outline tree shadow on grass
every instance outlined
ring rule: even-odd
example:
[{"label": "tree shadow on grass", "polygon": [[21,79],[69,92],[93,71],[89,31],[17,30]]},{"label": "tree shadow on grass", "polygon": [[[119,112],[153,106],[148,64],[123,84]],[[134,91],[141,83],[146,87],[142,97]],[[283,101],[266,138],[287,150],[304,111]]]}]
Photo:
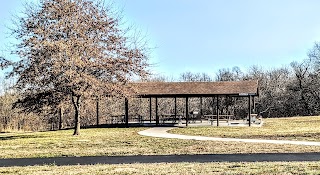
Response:
[{"label": "tree shadow on grass", "polygon": [[9,136],[1,136],[0,134],[0,141],[7,140],[12,140],[21,139],[36,138],[43,138],[46,136],[32,135],[17,135],[11,136],[13,135]]},{"label": "tree shadow on grass", "polygon": [[67,157],[45,158],[29,158],[7,159],[0,159],[0,167],[21,166],[48,165],[55,165],[59,166],[70,165],[83,165],[106,164],[122,164],[145,163],[171,163],[194,162],[199,163],[222,162],[276,162],[283,161],[287,162],[302,161],[320,161],[320,153],[274,153],[252,154],[208,154],[186,155],[148,155],[126,156],[99,156],[77,157]]},{"label": "tree shadow on grass", "polygon": [[[157,125],[155,124],[148,124],[134,123],[130,123],[128,127],[124,124],[108,124],[94,125],[82,126],[81,129],[85,129],[100,128],[129,128],[127,127],[134,128],[141,128],[150,127],[154,127]],[[4,135],[7,133],[0,133],[0,141],[5,140],[14,140],[19,139],[38,138],[44,138],[49,136],[38,135],[36,133],[35,135],[29,134],[23,134],[23,133],[20,135]],[[56,130],[39,131],[37,131],[41,133],[50,132],[54,132],[66,130],[74,130],[74,128],[62,128],[64,129]],[[170,127],[175,125],[173,124],[162,124],[158,126],[156,127]]]}]

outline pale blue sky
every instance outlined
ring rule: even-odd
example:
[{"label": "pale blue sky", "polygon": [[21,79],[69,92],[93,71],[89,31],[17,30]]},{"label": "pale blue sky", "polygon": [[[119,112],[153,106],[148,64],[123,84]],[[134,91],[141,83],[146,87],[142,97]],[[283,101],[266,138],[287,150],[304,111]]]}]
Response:
[{"label": "pale blue sky", "polygon": [[[267,69],[288,64],[293,61],[300,61],[306,57],[306,54],[316,41],[320,41],[320,1],[318,0],[115,0],[116,4],[124,9],[124,15],[127,22],[136,24],[142,31],[147,33],[148,38],[152,47],[157,47],[153,51],[151,59],[151,63],[156,63],[156,67],[153,67],[154,72],[169,76],[177,77],[182,73],[187,71],[196,72],[205,72],[213,76],[219,68],[231,68],[238,65],[243,71],[252,65],[258,65]],[[16,13],[20,10],[21,6],[20,0],[14,0],[6,1],[4,0],[0,2],[0,30],[1,36],[0,48],[4,48],[4,44],[9,40],[4,37],[6,30],[3,26],[10,25],[10,15]]]}]

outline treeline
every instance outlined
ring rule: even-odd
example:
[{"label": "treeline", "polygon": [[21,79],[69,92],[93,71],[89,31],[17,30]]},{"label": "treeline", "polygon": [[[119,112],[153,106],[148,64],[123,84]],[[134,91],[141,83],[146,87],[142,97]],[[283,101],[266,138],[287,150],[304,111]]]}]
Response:
[{"label": "treeline", "polygon": [[[290,64],[277,68],[267,70],[259,66],[252,66],[247,70],[243,71],[238,67],[227,68],[219,69],[213,77],[206,73],[196,73],[188,72],[182,73],[176,81],[194,82],[201,81],[230,81],[253,80],[258,80],[259,84],[259,97],[256,101],[256,112],[261,114],[264,117],[282,117],[301,116],[320,115],[320,44],[316,42],[314,46],[307,55],[307,58],[300,62],[291,62]],[[156,77],[155,80],[168,81],[172,81],[172,78],[160,77]]]},{"label": "treeline", "polygon": [[[317,42],[314,47],[308,54],[306,59],[300,62],[293,62],[285,66],[268,70],[258,66],[252,66],[246,70],[242,70],[238,67],[224,68],[217,71],[214,76],[204,73],[183,72],[179,77],[174,79],[163,76],[151,76],[148,81],[179,81],[183,82],[224,81],[258,80],[259,84],[259,96],[255,101],[255,112],[260,114],[264,117],[282,117],[301,116],[320,115],[320,109],[320,46]],[[17,93],[9,88],[14,84],[13,80],[4,80],[2,77],[0,101],[0,132],[14,130],[29,130],[33,131],[46,130],[53,130],[74,127],[74,116],[71,104],[67,102],[53,112],[43,111],[41,115],[32,113],[24,114],[17,109],[13,109],[13,103],[19,98]],[[81,126],[87,126],[112,123],[112,116],[124,115],[124,100],[120,98],[110,98],[102,97],[99,99],[83,99],[84,103],[81,107]],[[220,113],[232,113],[237,116],[245,116],[247,109],[247,101],[242,99],[222,98],[221,101]],[[149,119],[149,99],[130,99],[129,108],[130,121],[135,121],[139,116],[143,116],[145,121]],[[174,107],[173,99],[159,99],[159,113],[173,113]],[[214,105],[215,103],[215,98],[203,98],[203,106],[204,114],[208,114],[215,113]],[[189,111],[195,110],[199,109],[199,98],[192,98],[189,103],[190,107]],[[184,113],[184,99],[178,99],[178,113]],[[152,115],[152,120],[154,120],[155,114],[153,108]],[[155,106],[154,98],[151,102]]]}]

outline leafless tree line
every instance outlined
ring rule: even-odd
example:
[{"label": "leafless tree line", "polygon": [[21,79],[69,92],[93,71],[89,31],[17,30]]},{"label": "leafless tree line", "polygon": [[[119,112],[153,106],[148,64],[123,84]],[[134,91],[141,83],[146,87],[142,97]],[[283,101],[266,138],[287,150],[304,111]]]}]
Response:
[{"label": "leafless tree line", "polygon": [[[308,54],[308,58],[300,62],[293,62],[286,66],[269,70],[265,70],[258,66],[252,66],[243,73],[238,67],[221,69],[216,72],[216,76],[211,76],[205,73],[198,73],[186,72],[181,74],[179,78],[175,80],[161,76],[157,76],[149,77],[148,81],[183,81],[187,82],[208,81],[229,81],[252,80],[258,80],[259,84],[259,96],[255,101],[255,112],[265,117],[280,117],[301,116],[320,115],[320,109],[320,47],[317,42],[314,47]],[[17,94],[5,86],[10,87],[8,80],[6,83],[2,83],[3,92],[0,99],[0,131],[9,130],[46,130],[64,128],[71,128],[75,125],[73,108],[71,103],[65,103],[53,113],[31,114],[24,114],[17,113],[16,109],[12,109],[13,102],[18,98]],[[124,99],[117,97],[101,97],[99,100],[90,98],[84,99],[81,111],[81,126],[90,126],[98,124],[108,124],[111,116],[124,114]],[[247,100],[239,98],[221,98],[220,113],[231,113],[240,117],[245,115],[247,108]],[[129,114],[132,120],[137,116],[143,116],[144,120],[148,120],[150,115],[149,109],[150,99],[133,98],[129,100]],[[159,113],[173,113],[174,107],[174,98],[163,98],[159,100]],[[215,114],[215,109],[216,99],[212,98],[203,98],[203,114]],[[190,107],[189,111],[200,110],[200,98],[191,98],[189,103]],[[185,112],[185,98],[177,98],[178,114]],[[155,114],[155,102],[153,98],[151,102],[153,105],[151,119],[154,120]],[[60,119],[61,114],[59,112],[62,108],[62,119]]]},{"label": "leafless tree line", "polygon": [[[320,68],[320,48],[318,43],[314,47],[310,52],[307,59],[300,62],[294,62],[284,67],[267,70],[257,66],[252,66],[243,73],[238,67],[221,69],[216,72],[216,76],[211,76],[205,73],[198,73],[186,72],[181,74],[179,78],[173,81],[190,81],[194,82],[201,81],[229,81],[252,80],[258,80],[259,84],[259,96],[255,101],[255,112],[260,114],[264,117],[279,117],[302,116],[319,115],[320,111]],[[62,120],[58,108],[55,113],[47,114],[19,114],[11,108],[13,103],[18,96],[8,88],[8,81],[2,84],[2,93],[0,99],[0,131],[9,130],[45,130],[74,127],[74,114],[72,104],[65,103],[62,109]],[[124,114],[124,98],[119,98],[103,97],[98,100],[92,99],[87,99],[83,100],[84,105],[81,111],[82,115],[81,122],[81,126],[90,126],[98,124],[109,124],[111,121],[111,116]],[[240,116],[244,116],[247,109],[247,103],[245,99],[223,98],[220,108],[221,113],[231,113]],[[129,100],[129,114],[134,121],[136,116],[143,116],[145,120],[149,120],[150,113],[149,108],[150,99],[133,98]],[[174,107],[174,98],[163,98],[159,100],[159,113],[173,113]],[[215,98],[203,98],[203,114],[209,114],[216,113],[214,108],[215,102]],[[189,111],[200,110],[200,98],[191,98],[189,103],[190,107]],[[177,98],[178,113],[185,113],[185,99]],[[148,81],[172,81],[172,78],[168,79],[163,76],[150,77]],[[153,98],[151,102],[153,104],[152,113],[152,120],[154,120],[155,114],[155,102]],[[62,126],[59,126],[60,120]]]}]

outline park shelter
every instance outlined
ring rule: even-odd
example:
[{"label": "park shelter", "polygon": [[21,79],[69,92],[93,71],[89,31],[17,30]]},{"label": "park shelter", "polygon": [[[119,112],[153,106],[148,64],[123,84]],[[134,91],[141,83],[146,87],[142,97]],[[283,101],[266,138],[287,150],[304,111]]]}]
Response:
[{"label": "park shelter", "polygon": [[[135,97],[144,98],[150,98],[150,104],[149,108],[150,114],[150,120],[152,107],[151,98],[155,98],[156,104],[155,108],[156,118],[156,125],[159,125],[158,102],[158,98],[175,98],[175,116],[176,114],[176,98],[185,98],[186,101],[185,106],[185,114],[186,126],[188,126],[189,116],[188,104],[189,98],[196,97],[200,97],[201,100],[203,96],[204,97],[213,97],[217,98],[217,113],[216,115],[217,125],[219,125],[219,97],[223,97],[227,96],[232,97],[242,97],[248,99],[248,116],[251,116],[252,108],[254,109],[254,97],[259,96],[258,85],[258,81],[223,81],[219,82],[148,82],[132,83],[129,85],[135,92]],[[125,123],[128,127],[129,115],[129,100],[125,98]],[[251,124],[251,117],[249,117],[249,127]]]}]

